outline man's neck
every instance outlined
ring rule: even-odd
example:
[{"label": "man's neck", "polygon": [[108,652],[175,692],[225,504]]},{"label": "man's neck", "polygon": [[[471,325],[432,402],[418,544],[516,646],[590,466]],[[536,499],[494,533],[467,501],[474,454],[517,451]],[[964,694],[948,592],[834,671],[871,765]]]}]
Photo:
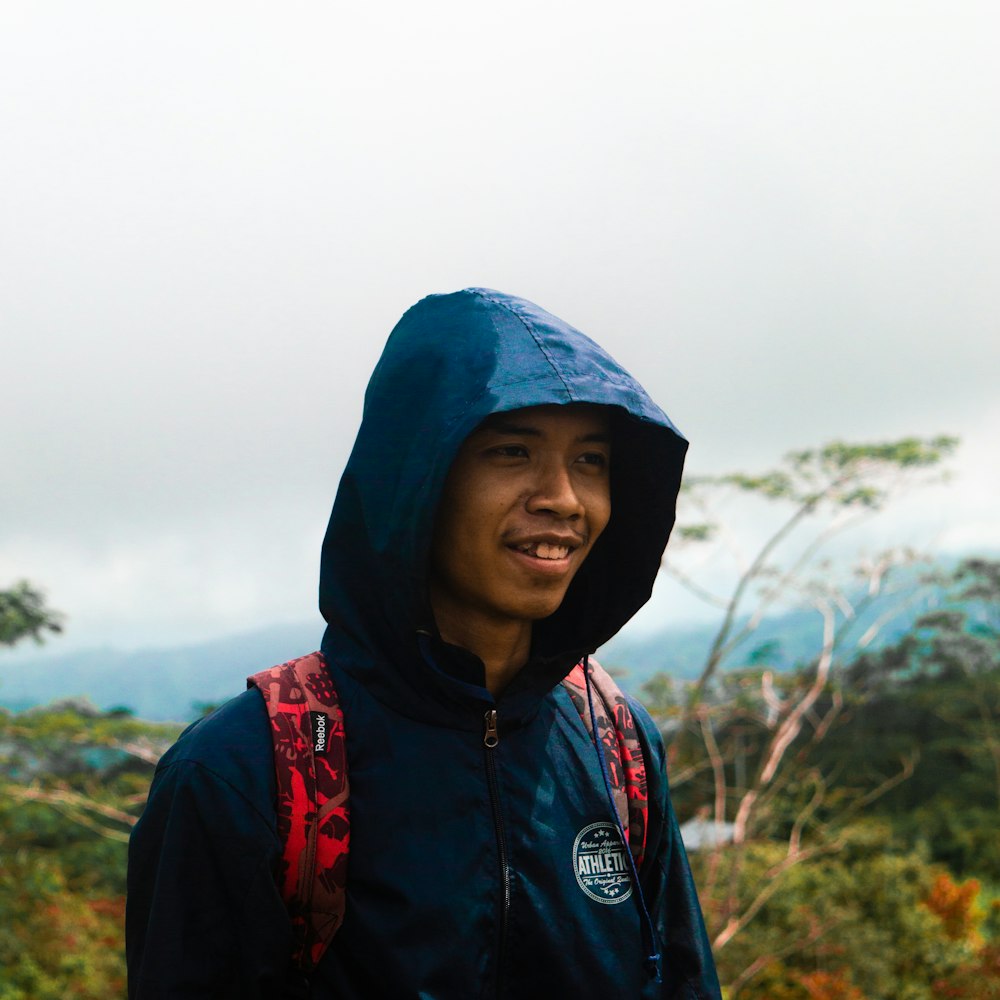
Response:
[{"label": "man's neck", "polygon": [[531,622],[499,622],[466,613],[450,615],[447,606],[431,600],[437,626],[442,639],[447,643],[463,648],[477,656],[484,664],[486,687],[494,697],[498,696],[528,661],[531,644]]}]

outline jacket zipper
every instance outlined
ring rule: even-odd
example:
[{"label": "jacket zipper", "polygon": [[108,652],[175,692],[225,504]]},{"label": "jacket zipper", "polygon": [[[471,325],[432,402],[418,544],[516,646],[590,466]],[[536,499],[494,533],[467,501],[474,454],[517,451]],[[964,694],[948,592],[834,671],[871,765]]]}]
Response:
[{"label": "jacket zipper", "polygon": [[503,905],[501,917],[500,934],[496,979],[496,996],[500,998],[502,985],[509,912],[511,900],[511,879],[506,840],[501,811],[499,789],[494,751],[499,741],[496,709],[490,709],[484,715],[484,741],[487,775],[503,889]]}]

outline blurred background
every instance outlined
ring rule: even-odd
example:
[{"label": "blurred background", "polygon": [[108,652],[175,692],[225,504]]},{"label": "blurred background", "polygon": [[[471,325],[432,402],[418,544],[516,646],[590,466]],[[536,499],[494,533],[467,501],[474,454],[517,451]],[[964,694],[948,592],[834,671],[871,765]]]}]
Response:
[{"label": "blurred background", "polygon": [[[709,825],[687,830],[728,995],[777,999],[997,996],[1000,772],[997,623],[1000,258],[1000,13],[992,2],[636,2],[617,10],[591,3],[397,4],[95,2],[7,5],[0,13],[0,337],[0,705],[6,706],[0,738],[0,1000],[119,996],[123,845],[158,755],[183,723],[241,688],[245,673],[316,647],[323,627],[315,608],[320,538],[359,419],[365,382],[396,319],[422,295],[482,284],[528,297],[586,331],[632,371],[691,440],[680,532],[652,601],[603,656],[663,723],[681,818]],[[72,733],[73,752],[52,753],[51,733]]]}]

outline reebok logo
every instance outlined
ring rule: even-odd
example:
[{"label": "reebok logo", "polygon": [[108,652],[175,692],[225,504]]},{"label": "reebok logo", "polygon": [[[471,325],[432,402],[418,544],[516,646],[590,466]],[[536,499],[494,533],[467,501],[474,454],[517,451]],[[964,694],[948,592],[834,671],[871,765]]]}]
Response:
[{"label": "reebok logo", "polygon": [[322,755],[326,754],[328,746],[328,717],[325,713],[317,712],[311,712],[311,720],[314,754],[318,754]]}]

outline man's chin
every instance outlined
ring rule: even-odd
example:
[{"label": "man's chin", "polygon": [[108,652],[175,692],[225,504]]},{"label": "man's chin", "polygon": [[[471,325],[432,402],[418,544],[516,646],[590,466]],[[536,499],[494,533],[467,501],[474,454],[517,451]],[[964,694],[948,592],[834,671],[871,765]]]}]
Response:
[{"label": "man's chin", "polygon": [[565,591],[559,595],[549,598],[533,600],[524,604],[517,615],[524,620],[533,622],[545,620],[557,612],[562,605],[565,595]]}]

